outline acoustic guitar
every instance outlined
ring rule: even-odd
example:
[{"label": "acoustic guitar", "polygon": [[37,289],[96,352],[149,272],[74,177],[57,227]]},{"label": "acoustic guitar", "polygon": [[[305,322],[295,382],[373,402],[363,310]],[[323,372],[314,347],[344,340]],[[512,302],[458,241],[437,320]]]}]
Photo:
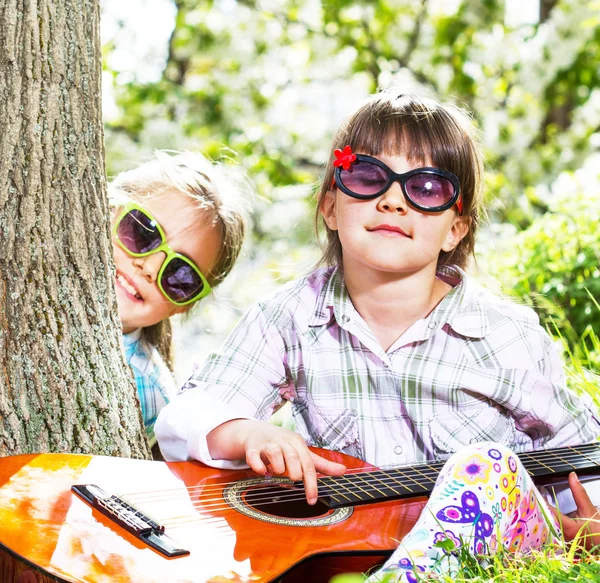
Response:
[{"label": "acoustic guitar", "polygon": [[[261,478],[251,472],[214,470],[196,462],[169,463],[83,455],[49,454],[12,456],[0,459],[0,583],[229,583],[236,582],[271,583],[281,581],[288,583],[328,581],[335,573],[354,571],[364,572],[385,560],[416,521],[439,472],[441,462],[391,470],[379,470],[341,453],[315,451],[349,467],[345,476],[319,478],[319,501],[314,508],[305,503],[302,487],[284,478]],[[595,472],[600,464],[600,444],[519,454],[524,464],[534,476],[563,475],[573,469],[582,474]]]}]

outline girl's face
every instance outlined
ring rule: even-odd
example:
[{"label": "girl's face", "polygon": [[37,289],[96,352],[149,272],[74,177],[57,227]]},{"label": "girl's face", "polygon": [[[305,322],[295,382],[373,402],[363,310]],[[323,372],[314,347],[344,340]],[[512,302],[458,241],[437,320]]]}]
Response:
[{"label": "girl's face", "polygon": [[[157,276],[166,256],[164,252],[159,252],[143,257],[132,257],[116,243],[113,236],[113,249],[116,268],[116,295],[123,332],[128,333],[138,328],[151,326],[174,314],[186,311],[190,306],[177,306],[169,301],[162,293],[157,284]],[[145,198],[140,204],[153,216],[163,229],[168,243],[173,250],[191,259],[206,276],[216,264],[221,244],[219,229],[209,221],[205,210],[197,208],[197,204],[191,198],[176,192],[171,192]]]},{"label": "girl's face", "polygon": [[[365,276],[370,273],[410,275],[428,269],[434,274],[440,252],[453,250],[468,231],[468,219],[458,215],[455,207],[441,212],[429,213],[421,211],[409,205],[398,182],[394,182],[387,191],[376,199],[363,201],[352,198],[336,188],[327,194],[322,204],[321,212],[329,228],[338,232],[343,252],[343,268],[347,275]],[[375,156],[397,173],[404,173],[416,168],[428,166],[432,164],[410,163],[405,157],[380,155]]]}]

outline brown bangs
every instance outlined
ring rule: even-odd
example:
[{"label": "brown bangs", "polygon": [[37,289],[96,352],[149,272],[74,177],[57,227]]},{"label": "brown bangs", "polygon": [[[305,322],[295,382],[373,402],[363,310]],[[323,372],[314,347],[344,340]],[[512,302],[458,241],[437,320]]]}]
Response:
[{"label": "brown bangs", "polygon": [[404,96],[391,100],[383,94],[360,109],[349,121],[344,131],[339,132],[334,147],[342,149],[345,145],[350,145],[354,152],[375,156],[383,154],[391,156],[400,155],[406,157],[409,162],[432,166],[452,172],[458,176],[463,190],[471,180],[471,165],[473,153],[465,129],[459,125],[452,115],[433,100]]}]

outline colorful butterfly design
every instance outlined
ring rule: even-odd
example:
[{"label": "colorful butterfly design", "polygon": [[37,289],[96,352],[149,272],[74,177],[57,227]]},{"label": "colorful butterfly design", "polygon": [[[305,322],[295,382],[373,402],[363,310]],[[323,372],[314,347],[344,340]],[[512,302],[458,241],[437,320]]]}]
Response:
[{"label": "colorful butterfly design", "polygon": [[461,497],[461,506],[451,505],[445,507],[437,512],[436,516],[440,521],[445,522],[459,524],[474,524],[474,549],[476,553],[481,553],[486,552],[487,544],[485,539],[492,534],[494,522],[490,514],[482,512],[480,507],[479,500],[474,492],[466,490]]}]

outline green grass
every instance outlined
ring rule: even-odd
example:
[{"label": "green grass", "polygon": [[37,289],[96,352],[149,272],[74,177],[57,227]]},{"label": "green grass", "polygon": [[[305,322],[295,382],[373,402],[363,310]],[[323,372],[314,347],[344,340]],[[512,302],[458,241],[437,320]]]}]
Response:
[{"label": "green grass", "polygon": [[[552,548],[547,548],[540,551],[521,556],[505,554],[491,557],[487,564],[470,555],[467,551],[461,551],[459,556],[461,564],[459,572],[452,577],[445,575],[420,576],[419,581],[425,583],[556,583],[600,581],[600,558],[597,554],[581,551],[575,563],[573,551],[559,552]],[[331,583],[361,583],[365,580],[363,574],[344,574],[331,578]],[[393,575],[383,579],[383,583],[390,583],[394,582]]]},{"label": "green grass", "polygon": [[[571,349],[563,331],[568,327],[568,323],[553,318],[550,322],[551,326],[549,331],[556,339],[561,341],[565,355],[567,384],[577,392],[586,392],[590,394],[600,409],[600,337],[590,324],[584,330]],[[600,312],[600,304],[586,288],[587,293],[596,309]]]}]

